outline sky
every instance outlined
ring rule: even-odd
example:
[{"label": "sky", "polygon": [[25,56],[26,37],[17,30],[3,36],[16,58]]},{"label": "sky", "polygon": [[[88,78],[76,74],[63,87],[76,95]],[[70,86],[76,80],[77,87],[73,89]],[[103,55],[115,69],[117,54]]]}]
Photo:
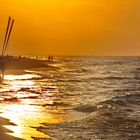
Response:
[{"label": "sky", "polygon": [[76,55],[140,55],[140,0],[4,0],[0,2],[0,43],[1,49],[3,43],[5,32],[7,24],[8,18],[10,16],[15,19],[15,22],[8,47],[7,53],[13,55]]}]

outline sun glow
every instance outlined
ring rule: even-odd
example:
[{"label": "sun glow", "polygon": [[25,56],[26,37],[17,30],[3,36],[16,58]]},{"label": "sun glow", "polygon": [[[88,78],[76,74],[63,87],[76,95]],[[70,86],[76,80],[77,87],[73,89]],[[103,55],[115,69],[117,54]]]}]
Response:
[{"label": "sun glow", "polygon": [[[2,32],[6,31],[5,30],[5,24],[10,13],[15,19],[15,26],[13,30],[12,37],[9,49],[9,53],[24,54],[49,55],[49,54],[60,55],[80,55],[84,54],[93,55],[106,55],[114,53],[118,54],[122,52],[125,54],[131,52],[135,54],[139,52],[139,44],[140,44],[138,36],[139,36],[139,14],[140,12],[139,7],[140,3],[139,0],[74,0],[26,0],[22,1],[16,0],[5,0],[1,2],[0,14],[2,27]],[[126,50],[121,48],[126,45]],[[134,50],[131,45],[132,45],[136,48]]]}]

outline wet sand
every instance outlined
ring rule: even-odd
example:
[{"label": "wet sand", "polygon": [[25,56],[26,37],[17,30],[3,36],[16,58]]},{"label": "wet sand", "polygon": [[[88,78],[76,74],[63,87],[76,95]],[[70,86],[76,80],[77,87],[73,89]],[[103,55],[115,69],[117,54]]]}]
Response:
[{"label": "wet sand", "polygon": [[11,132],[11,131],[3,127],[6,125],[13,125],[14,127],[14,124],[12,123],[7,119],[0,117],[0,140],[22,140],[22,139],[11,136],[8,134],[6,134]]}]

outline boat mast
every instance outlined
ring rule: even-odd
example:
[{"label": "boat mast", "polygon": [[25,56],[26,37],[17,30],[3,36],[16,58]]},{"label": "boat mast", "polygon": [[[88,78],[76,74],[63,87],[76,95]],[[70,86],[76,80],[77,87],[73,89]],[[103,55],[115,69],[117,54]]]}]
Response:
[{"label": "boat mast", "polygon": [[7,27],[5,35],[5,39],[4,40],[2,51],[1,55],[4,55],[5,44],[6,42],[9,29],[11,21],[11,17],[9,17]]},{"label": "boat mast", "polygon": [[[10,37],[14,23],[15,20],[10,17],[9,16],[7,28],[6,30],[5,37],[4,41],[1,55],[3,55],[1,56],[5,55],[7,48],[7,47]],[[11,20],[12,20],[12,21],[11,22]]]},{"label": "boat mast", "polygon": [[11,34],[15,20],[13,19],[12,18],[11,26],[9,30],[8,36],[6,42],[4,50],[4,55],[5,55],[7,48],[8,44]]}]

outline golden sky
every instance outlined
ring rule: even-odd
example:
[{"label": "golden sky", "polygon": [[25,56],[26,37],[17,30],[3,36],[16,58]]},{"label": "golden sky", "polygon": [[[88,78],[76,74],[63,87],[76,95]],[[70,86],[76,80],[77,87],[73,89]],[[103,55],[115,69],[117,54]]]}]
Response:
[{"label": "golden sky", "polygon": [[0,2],[0,43],[2,47],[2,45],[7,24],[8,17],[11,16],[15,19],[15,23],[12,34],[9,44],[8,52],[11,54],[23,54],[46,55],[50,54],[55,55],[140,55],[140,0],[4,0]]}]

